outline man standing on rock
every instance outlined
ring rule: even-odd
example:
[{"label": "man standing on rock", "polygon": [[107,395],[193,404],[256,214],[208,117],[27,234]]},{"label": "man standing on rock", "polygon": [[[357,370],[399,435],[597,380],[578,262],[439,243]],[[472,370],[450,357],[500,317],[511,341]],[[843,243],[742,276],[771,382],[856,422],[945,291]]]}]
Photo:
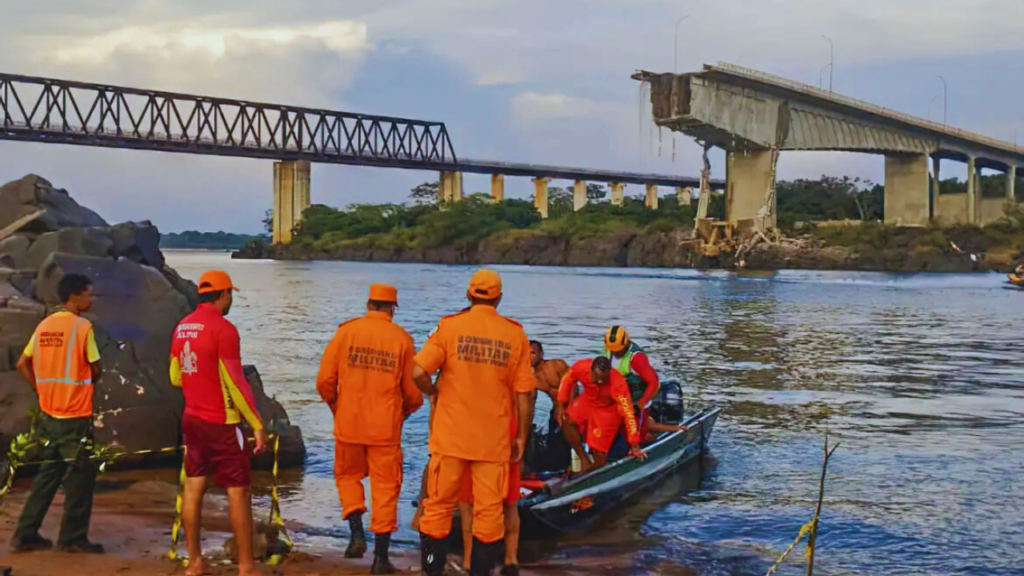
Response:
[{"label": "man standing on rock", "polygon": [[17,370],[38,394],[42,416],[35,429],[35,439],[42,445],[36,456],[44,461],[34,479],[32,489],[10,544],[13,551],[20,552],[49,549],[53,543],[39,535],[38,531],[59,486],[63,483],[65,491],[64,515],[58,539],[58,551],[67,552],[103,553],[103,546],[89,542],[87,537],[92,509],[97,470],[84,444],[94,435],[92,422],[94,385],[100,378],[100,357],[91,322],[80,315],[92,305],[92,281],[78,274],[67,274],[59,282],[58,293],[64,307],[40,322],[17,364]]},{"label": "man standing on rock", "polygon": [[[519,324],[498,314],[496,309],[502,298],[502,281],[496,272],[480,269],[471,278],[467,294],[471,304],[470,310],[443,318],[416,357],[414,375],[417,386],[426,394],[438,396],[430,440],[430,460],[427,484],[428,495],[420,521],[422,568],[426,576],[442,576],[447,560],[447,542],[464,474],[471,474],[473,489],[473,537],[471,575],[490,575],[498,560],[505,531],[502,505],[508,491],[509,464],[521,460],[529,427],[530,395],[535,388],[528,338]],[[510,438],[511,420],[518,413],[517,438]],[[439,386],[432,385],[430,375],[440,370]]]},{"label": "man standing on rock", "polygon": [[366,509],[362,480],[369,475],[373,509],[371,530],[375,535],[375,546],[371,574],[394,574],[396,570],[389,560],[390,535],[397,530],[397,508],[403,476],[402,431],[404,420],[423,405],[423,397],[412,378],[415,350],[411,336],[393,320],[397,305],[397,290],[389,285],[375,284],[370,287],[366,315],[342,323],[324,352],[316,383],[317,390],[334,415],[334,432],[336,447],[334,475],[342,507],[342,516],[350,525],[351,539],[344,556],[361,559],[367,547],[362,519]]},{"label": "man standing on rock", "polygon": [[254,431],[257,455],[267,446],[267,437],[250,387],[245,379],[241,363],[239,334],[236,327],[225,318],[231,307],[236,289],[227,273],[220,271],[208,271],[201,276],[198,288],[200,306],[179,323],[173,334],[170,371],[171,383],[184,389],[185,405],[182,426],[185,449],[185,481],[182,515],[189,557],[186,576],[198,576],[204,573],[200,536],[202,502],[210,475],[216,484],[226,489],[229,502],[229,514],[237,547],[240,576],[257,575],[253,555],[253,526],[251,504],[251,455],[239,424],[244,419]]}]

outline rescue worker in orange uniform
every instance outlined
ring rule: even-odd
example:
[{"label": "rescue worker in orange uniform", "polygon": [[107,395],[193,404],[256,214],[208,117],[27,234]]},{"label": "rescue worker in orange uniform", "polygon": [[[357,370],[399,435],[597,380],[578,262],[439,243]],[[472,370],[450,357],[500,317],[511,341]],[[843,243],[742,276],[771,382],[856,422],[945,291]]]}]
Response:
[{"label": "rescue worker in orange uniform", "polygon": [[227,492],[230,518],[238,553],[239,576],[257,575],[253,554],[253,526],[251,504],[251,451],[247,445],[240,425],[243,418],[253,430],[255,438],[255,454],[260,454],[267,446],[267,437],[250,387],[244,376],[241,362],[240,337],[237,328],[225,318],[233,304],[233,292],[237,290],[228,274],[215,270],[202,274],[198,288],[200,304],[196,310],[181,320],[172,335],[170,378],[172,385],[182,388],[185,404],[181,427],[186,450],[184,467],[186,477],[183,496],[182,516],[190,562],[185,572],[186,576],[198,576],[204,573],[200,535],[202,504],[209,476]]},{"label": "rescue worker in orange uniform", "polygon": [[388,557],[391,534],[397,530],[397,507],[402,481],[403,456],[401,446],[403,421],[423,405],[423,396],[412,379],[415,349],[411,336],[392,320],[398,303],[397,290],[391,286],[376,283],[370,287],[366,315],[341,324],[325,350],[316,383],[317,391],[333,412],[336,447],[334,474],[344,517],[350,524],[351,540],[345,554],[347,558],[361,558],[367,547],[362,519],[366,509],[362,480],[369,475],[373,510],[370,528],[375,535],[375,548],[371,574],[391,574],[396,572]]},{"label": "rescue worker in orange uniform", "polygon": [[[519,324],[497,313],[502,296],[502,283],[498,274],[489,270],[478,270],[471,278],[467,294],[471,304],[469,311],[444,317],[417,355],[414,376],[418,387],[428,395],[438,395],[430,441],[431,460],[428,469],[427,496],[420,521],[422,568],[426,576],[442,576],[447,560],[447,538],[450,532],[464,473],[471,474],[473,486],[473,537],[471,575],[488,575],[492,573],[503,543],[504,527],[502,502],[508,491],[508,474],[511,463],[521,460],[529,430],[530,396],[535,387],[527,336]],[[518,413],[517,438],[510,438],[511,420]],[[431,382],[430,376],[440,369],[440,382],[436,388]]]},{"label": "rescue worker in orange uniform", "polygon": [[37,327],[16,366],[18,371],[39,395],[39,406],[43,414],[34,431],[36,441],[46,441],[36,456],[47,463],[41,465],[34,478],[31,492],[20,516],[10,544],[14,552],[25,552],[52,548],[52,542],[38,533],[54,495],[63,483],[65,491],[64,514],[58,538],[58,551],[67,552],[103,553],[103,546],[89,542],[87,537],[91,515],[97,470],[82,442],[93,438],[93,387],[100,377],[100,356],[91,322],[80,315],[92,305],[92,281],[78,274],[67,274],[59,281],[58,292],[63,308],[44,319]]},{"label": "rescue worker in orange uniform", "polygon": [[[608,359],[604,357],[577,361],[561,381],[558,396],[558,408],[559,420],[567,440],[579,456],[583,473],[607,464],[607,455],[621,425],[625,425],[631,455],[643,459],[645,455],[639,446],[641,438],[638,424],[634,414],[627,384],[623,376],[613,369]],[[583,385],[583,391],[569,404],[572,390],[578,383]],[[593,455],[593,460],[587,455],[582,446],[584,438]]]}]

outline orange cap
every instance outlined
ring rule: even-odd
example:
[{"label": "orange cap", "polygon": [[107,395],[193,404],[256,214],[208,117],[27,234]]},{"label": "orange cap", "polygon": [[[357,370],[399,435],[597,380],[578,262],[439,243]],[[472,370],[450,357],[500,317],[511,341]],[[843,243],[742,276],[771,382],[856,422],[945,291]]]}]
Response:
[{"label": "orange cap", "polygon": [[502,282],[500,276],[494,271],[487,269],[481,269],[473,274],[470,281],[467,295],[472,298],[477,298],[485,300],[492,300],[502,296]]},{"label": "orange cap", "polygon": [[203,294],[211,292],[226,290],[231,290],[238,291],[238,288],[234,286],[230,277],[227,273],[219,270],[211,270],[202,275],[199,282],[198,293]]},{"label": "orange cap", "polygon": [[369,291],[369,300],[391,303],[397,304],[397,289],[392,286],[385,284],[371,284]]}]

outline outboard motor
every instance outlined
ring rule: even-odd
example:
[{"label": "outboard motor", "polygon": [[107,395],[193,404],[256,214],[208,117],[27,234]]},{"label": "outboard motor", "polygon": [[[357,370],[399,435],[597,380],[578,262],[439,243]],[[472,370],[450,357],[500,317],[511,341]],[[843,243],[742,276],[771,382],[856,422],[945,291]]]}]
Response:
[{"label": "outboard motor", "polygon": [[660,382],[660,389],[658,395],[653,399],[650,410],[652,418],[657,422],[667,424],[677,424],[682,422],[684,418],[684,400],[682,388],[679,382],[674,380],[668,380]]}]

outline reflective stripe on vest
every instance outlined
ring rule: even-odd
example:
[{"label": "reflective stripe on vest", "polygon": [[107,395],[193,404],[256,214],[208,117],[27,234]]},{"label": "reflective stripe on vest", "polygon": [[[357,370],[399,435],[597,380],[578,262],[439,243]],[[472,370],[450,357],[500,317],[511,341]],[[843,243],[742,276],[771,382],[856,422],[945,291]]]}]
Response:
[{"label": "reflective stripe on vest", "polygon": [[40,409],[45,413],[56,418],[90,417],[92,413],[94,388],[92,378],[92,370],[87,358],[88,336],[91,325],[86,319],[66,313],[59,313],[44,320],[34,334],[33,354],[33,368],[35,372]]},{"label": "reflective stripe on vest", "polygon": [[[76,318],[67,342],[65,346],[66,350],[64,362],[64,373],[62,378],[47,378],[37,379],[37,384],[52,383],[57,383],[73,385],[92,385],[91,370],[89,371],[90,377],[80,380],[72,378],[72,368],[74,364],[72,355],[76,348],[76,340],[79,329],[85,321],[80,318]],[[38,335],[33,349],[39,350]]]}]

